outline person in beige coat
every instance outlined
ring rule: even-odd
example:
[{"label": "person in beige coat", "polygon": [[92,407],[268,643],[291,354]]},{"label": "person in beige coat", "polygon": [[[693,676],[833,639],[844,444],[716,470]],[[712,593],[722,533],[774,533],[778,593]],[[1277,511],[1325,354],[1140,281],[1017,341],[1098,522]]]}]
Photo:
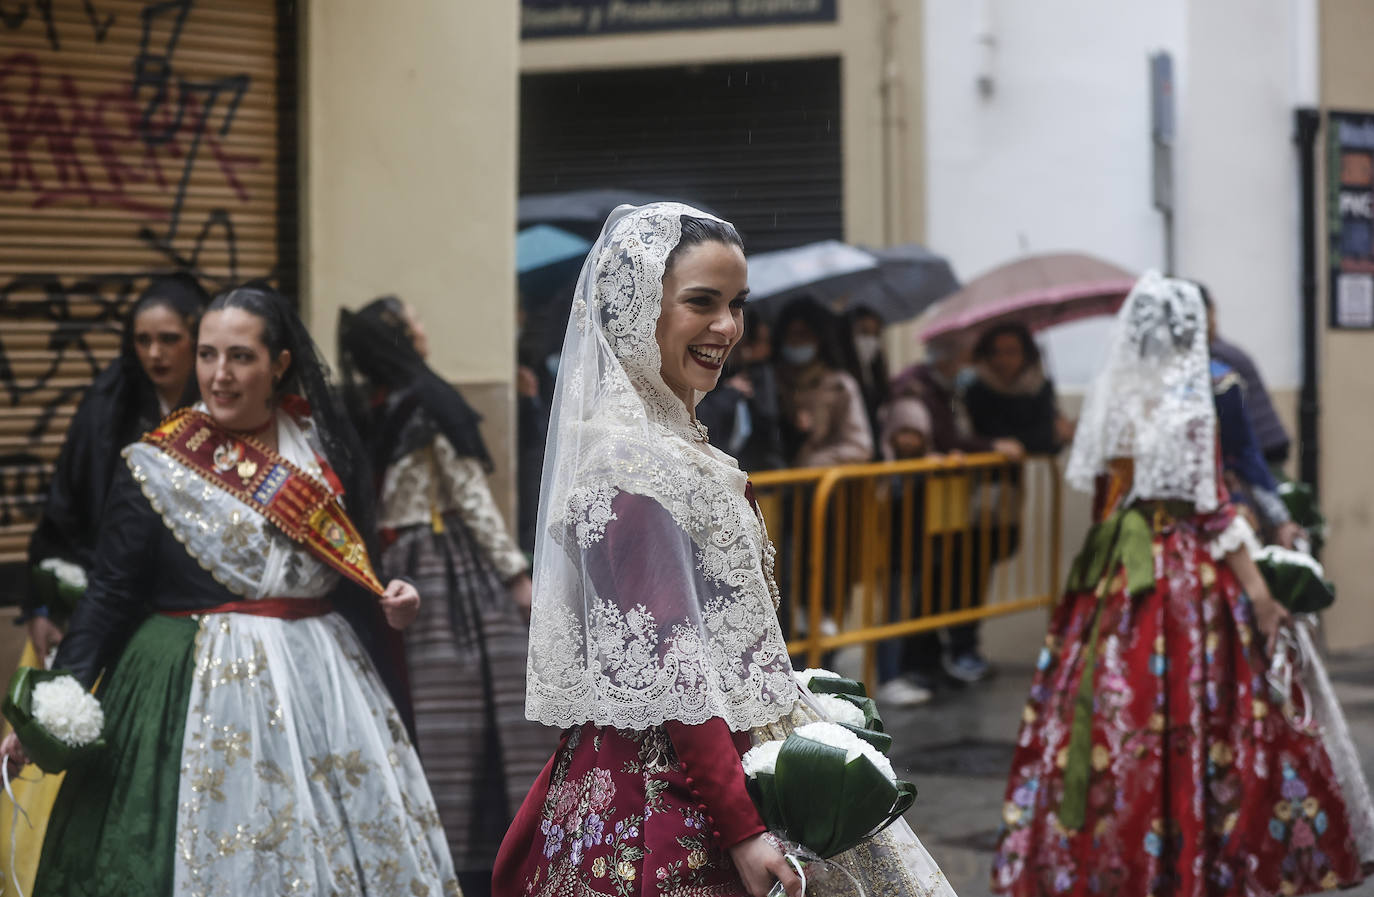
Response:
[{"label": "person in beige coat", "polygon": [[854,377],[843,369],[832,339],[841,322],[811,299],[800,299],[782,309],[775,331],[775,337],[784,449],[792,467],[816,467],[868,462],[874,457],[874,443],[862,393]]}]

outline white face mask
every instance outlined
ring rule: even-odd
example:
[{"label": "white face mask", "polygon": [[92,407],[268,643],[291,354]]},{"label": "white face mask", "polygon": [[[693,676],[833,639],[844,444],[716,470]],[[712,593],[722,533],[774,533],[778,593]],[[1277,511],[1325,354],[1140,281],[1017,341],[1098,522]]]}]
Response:
[{"label": "white face mask", "polygon": [[782,347],[782,355],[789,364],[796,366],[801,366],[811,363],[817,356],[817,347],[813,344],[804,344],[802,345],[786,345]]},{"label": "white face mask", "polygon": [[872,364],[880,353],[882,348],[881,337],[873,334],[857,334],[854,338],[854,344],[857,356],[862,364],[866,366]]}]

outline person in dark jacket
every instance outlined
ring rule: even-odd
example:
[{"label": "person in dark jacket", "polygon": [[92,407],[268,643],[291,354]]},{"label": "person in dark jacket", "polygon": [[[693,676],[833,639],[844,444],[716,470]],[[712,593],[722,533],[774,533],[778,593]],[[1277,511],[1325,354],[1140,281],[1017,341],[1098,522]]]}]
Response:
[{"label": "person in dark jacket", "polygon": [[720,385],[703,397],[696,406],[697,420],[707,427],[711,444],[736,458],[742,469],[751,473],[785,467],[779,421],[779,404],[777,380],[772,364],[770,327],[751,309],[745,309],[745,333],[740,343],[727,361]]},{"label": "person in dark jacket", "polygon": [[1252,358],[1242,348],[1224,340],[1218,335],[1216,310],[1210,294],[1204,285],[1194,282],[1201,294],[1208,314],[1209,349],[1212,358],[1225,364],[1238,376],[1243,386],[1246,412],[1262,453],[1267,463],[1276,467],[1286,463],[1290,454],[1291,440],[1275,409],[1265,384]]},{"label": "person in dark jacket", "polygon": [[[1025,448],[1014,438],[979,436],[970,425],[968,413],[955,384],[968,356],[966,347],[959,337],[947,337],[927,343],[927,361],[906,369],[893,380],[891,402],[912,395],[923,400],[930,419],[928,452],[940,454],[999,452],[1015,463],[1025,458]],[[915,635],[906,654],[915,657],[918,667],[909,678],[922,688],[933,688],[939,668],[956,681],[971,684],[985,679],[992,669],[979,650],[979,623],[973,622],[944,629],[947,644],[942,645],[939,631]],[[953,600],[948,610],[958,609],[966,593],[970,608],[981,604],[990,559],[982,556],[980,539],[965,539],[963,533],[949,534],[954,564],[950,571],[934,573],[936,581],[947,584],[936,590],[936,599],[946,587]],[[971,555],[968,559],[969,581],[963,582],[963,551],[967,549]]]},{"label": "person in dark jacket", "polygon": [[[848,315],[848,321],[852,351],[850,369],[861,390],[871,429],[875,436],[880,432],[879,411],[888,400],[891,378],[882,341],[882,335],[885,323],[882,317],[869,308],[861,306],[851,310]],[[881,456],[880,449],[874,455]]]},{"label": "person in dark jacket", "polygon": [[1045,374],[1040,352],[1028,328],[1019,321],[992,326],[981,335],[974,347],[974,378],[963,395],[973,431],[982,438],[1017,440],[1028,454],[1056,454],[1071,435],[1071,428],[1059,412],[1053,383]]},{"label": "person in dark jacket", "polygon": [[[192,404],[200,398],[194,374],[194,352],[198,321],[210,297],[193,277],[181,273],[154,277],[130,309],[124,321],[119,355],[96,378],[84,395],[71,422],[56,463],[43,513],[29,543],[29,564],[34,569],[50,560],[58,560],[92,570],[106,496],[120,462],[119,452],[173,410]],[[35,589],[24,599],[23,610],[38,659],[43,660],[61,638],[59,609],[43,606]]]}]

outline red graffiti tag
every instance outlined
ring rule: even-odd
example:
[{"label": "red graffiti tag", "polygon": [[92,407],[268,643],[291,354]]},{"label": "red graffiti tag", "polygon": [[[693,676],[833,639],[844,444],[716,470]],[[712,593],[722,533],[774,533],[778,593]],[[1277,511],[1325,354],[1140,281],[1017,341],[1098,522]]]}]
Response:
[{"label": "red graffiti tag", "polygon": [[[208,119],[224,112],[198,92],[182,89],[176,102],[159,103],[154,115],[147,116],[136,98],[133,80],[92,94],[83,92],[70,75],[45,73],[38,59],[27,52],[0,58],[0,126],[5,150],[0,159],[0,191],[33,193],[31,208],[39,209],[72,202],[96,206],[110,206],[161,221],[174,217],[184,196],[186,153],[196,151],[197,137],[240,202],[250,198],[238,172],[259,165],[260,157],[228,151],[220,140],[223,130]],[[130,189],[153,184],[157,191]]]}]

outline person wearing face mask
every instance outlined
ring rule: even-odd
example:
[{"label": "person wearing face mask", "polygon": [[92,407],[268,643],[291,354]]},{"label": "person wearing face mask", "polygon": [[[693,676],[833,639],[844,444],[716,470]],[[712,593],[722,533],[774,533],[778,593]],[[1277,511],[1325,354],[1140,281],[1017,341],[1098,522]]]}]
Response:
[{"label": "person wearing face mask", "polygon": [[[935,340],[926,345],[927,361],[911,366],[892,380],[893,397],[913,396],[923,402],[930,416],[929,450],[942,455],[997,451],[1014,463],[1024,459],[1026,449],[1015,439],[982,437],[974,431],[956,381],[966,365],[969,350],[961,337],[955,336]],[[941,633],[927,632],[913,637],[921,646],[914,651],[922,666],[915,676],[922,687],[933,687],[940,669],[952,679],[969,685],[984,680],[991,672],[991,667],[980,651],[978,622],[955,625],[944,631],[946,645],[941,646]],[[963,533],[951,533],[955,561],[948,575],[952,609],[959,609],[966,591],[972,607],[981,605],[991,559],[983,556],[980,538],[965,539]],[[969,583],[963,583],[964,550],[968,550]]]},{"label": "person wearing face mask", "polygon": [[860,387],[871,430],[875,434],[879,432],[878,411],[888,399],[890,375],[882,344],[883,320],[877,313],[866,307],[859,307],[850,311],[848,318],[849,329],[852,335],[853,360],[851,366],[851,371]]},{"label": "person wearing face mask", "polygon": [[[67,772],[51,815],[33,892],[38,897],[79,895],[460,894],[443,830],[396,696],[401,678],[382,649],[384,633],[409,626],[420,611],[416,588],[398,579],[383,586],[372,568],[372,475],[359,439],[333,392],[310,336],[283,296],[260,282],[228,290],[213,299],[201,320],[194,357],[203,402],[174,414],[125,449],[106,499],[95,565],[54,663],[97,692],[104,715],[104,748]],[[11,767],[27,761],[21,741],[11,733],[0,746]]]},{"label": "person wearing face mask", "polygon": [[792,467],[816,467],[867,462],[872,459],[874,440],[862,391],[855,377],[844,369],[832,337],[840,322],[811,298],[802,298],[787,305],[779,315],[774,334],[784,449]]}]

